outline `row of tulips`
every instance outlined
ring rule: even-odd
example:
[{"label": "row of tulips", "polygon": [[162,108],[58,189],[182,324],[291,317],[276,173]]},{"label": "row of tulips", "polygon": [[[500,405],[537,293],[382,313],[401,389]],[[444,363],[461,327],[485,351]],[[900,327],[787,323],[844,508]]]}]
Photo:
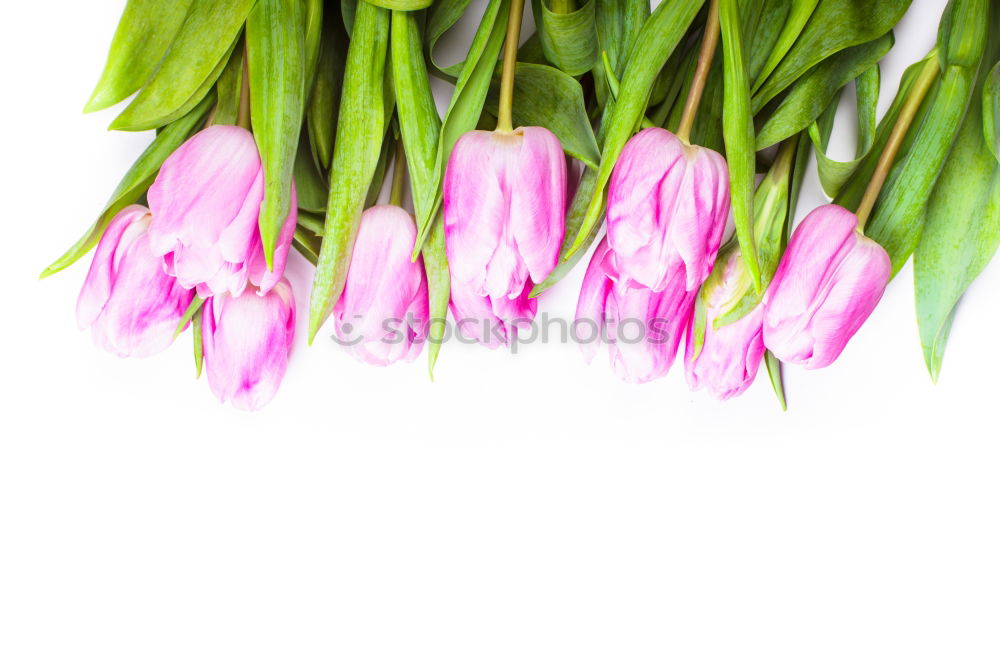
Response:
[{"label": "row of tulips", "polygon": [[[196,361],[217,397],[243,409],[258,409],[273,397],[282,381],[295,335],[296,306],[285,268],[292,247],[318,266],[310,311],[310,340],[328,315],[345,350],[373,366],[415,359],[430,339],[432,368],[437,355],[433,324],[448,306],[463,334],[493,348],[510,343],[538,312],[538,294],[571,269],[581,247],[596,240],[595,214],[605,213],[606,231],[590,258],[579,297],[575,326],[596,325],[603,333],[583,348],[589,363],[601,338],[607,343],[612,368],[622,380],[641,384],[667,375],[685,338],[684,364],[689,385],[725,400],[745,392],[765,363],[781,399],[780,362],[821,369],[833,363],[879,302],[894,271],[894,257],[864,232],[881,211],[896,172],[929,121],[917,122],[947,75],[944,57],[934,52],[904,84],[871,149],[870,167],[853,171],[855,194],[809,212],[788,237],[804,163],[821,130],[817,123],[785,137],[754,197],[728,114],[719,151],[691,139],[708,136],[702,103],[722,33],[726,96],[740,94],[730,76],[734,2],[711,0],[696,30],[698,3],[671,0],[649,15],[635,39],[641,46],[645,29],[660,36],[667,11],[689,12],[693,68],[683,96],[678,91],[673,121],[656,123],[654,106],[639,107],[638,123],[625,114],[645,60],[622,61],[620,83],[606,53],[590,74],[603,119],[597,129],[604,153],[597,162],[572,152],[567,134],[527,123],[515,128],[514,119],[539,117],[516,103],[522,1],[489,3],[479,32],[506,38],[493,131],[469,127],[446,146],[449,118],[424,120],[435,132],[414,134],[430,97],[424,65],[420,94],[397,88],[398,128],[385,134],[385,146],[397,145],[390,203],[372,206],[389,159],[366,160],[358,128],[380,111],[357,106],[365,85],[349,86],[372,53],[364,35],[387,31],[389,12],[363,0],[355,8],[335,145],[326,151],[308,121],[286,189],[274,185],[273,136],[262,136],[254,85],[253,14],[269,2],[250,3],[244,48],[225,56],[239,81],[227,113],[223,91],[234,86],[220,77],[216,100],[181,114],[165,125],[149,153],[162,156],[149,173],[148,191],[140,185],[115,201],[92,231],[48,272],[63,268],[96,243],[97,249],[79,298],[77,318],[100,346],[121,356],[147,356],[164,350],[188,326],[194,328]],[[956,15],[985,21],[959,35],[975,58],[982,89],[992,52],[984,54],[989,3],[952,0],[945,12],[939,49],[955,43]],[[304,1],[290,16],[278,12],[270,22],[300,21],[305,42],[325,5]],[[326,172],[329,204],[323,224],[310,224],[309,205],[318,172]],[[417,34],[413,17],[427,2],[391,13],[400,44]],[[368,170],[363,189],[335,168],[347,155]],[[478,35],[456,86],[456,95],[473,85]],[[641,340],[616,338],[616,324],[627,320],[644,323]],[[394,55],[396,81],[413,78],[414,63]],[[471,118],[480,127],[494,117],[483,108],[487,85]],[[416,216],[401,205],[408,173]],[[735,217],[737,234],[723,244],[730,214]],[[314,72],[313,99],[322,93],[323,72]],[[275,226],[275,199],[288,201]],[[619,127],[623,142],[616,156],[612,141]],[[151,11],[136,0],[125,11],[132,12]],[[581,172],[564,152],[583,160]]]}]

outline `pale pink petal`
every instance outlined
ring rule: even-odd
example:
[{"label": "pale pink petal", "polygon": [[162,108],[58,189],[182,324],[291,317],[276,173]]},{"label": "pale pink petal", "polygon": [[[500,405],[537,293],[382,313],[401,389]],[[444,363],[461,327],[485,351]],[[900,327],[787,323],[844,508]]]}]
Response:
[{"label": "pale pink petal", "polygon": [[525,127],[517,130],[523,137],[519,153],[514,160],[508,162],[509,177],[513,184],[510,194],[509,219],[515,245],[534,282],[542,282],[556,265],[565,230],[566,190],[566,160],[559,139],[549,130],[538,127]]}]

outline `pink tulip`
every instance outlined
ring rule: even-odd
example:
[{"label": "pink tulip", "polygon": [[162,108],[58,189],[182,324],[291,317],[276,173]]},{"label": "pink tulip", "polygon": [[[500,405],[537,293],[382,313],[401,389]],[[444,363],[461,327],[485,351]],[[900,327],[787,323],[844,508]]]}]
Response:
[{"label": "pink tulip", "polygon": [[[702,288],[700,298],[704,308],[697,308],[688,331],[685,358],[686,375],[689,386],[696,391],[705,386],[714,397],[725,400],[742,394],[754,381],[765,351],[762,331],[763,307],[759,304],[743,317],[721,326],[716,325],[717,319],[731,312],[751,286],[739,251],[719,259],[726,262],[721,271],[712,275]],[[697,340],[696,320],[704,328],[703,339],[699,348]]]},{"label": "pink tulip", "polygon": [[634,284],[658,291],[666,289],[678,270],[683,270],[686,290],[695,290],[710,274],[721,243],[729,210],[729,184],[727,164],[722,156],[709,149],[687,144],[670,132],[659,128],[649,128],[638,133],[625,146],[612,173],[608,191],[607,222],[609,245],[617,256],[622,277]]},{"label": "pink tulip", "polygon": [[850,339],[869,316],[881,298],[891,274],[891,260],[884,249],[857,230],[858,220],[853,213],[837,205],[825,205],[814,210],[796,228],[763,300],[764,306],[763,333],[765,344],[781,361],[803,365],[811,369],[827,367],[837,359]]},{"label": "pink tulip", "polygon": [[113,218],[99,244],[78,299],[77,320],[81,328],[90,327],[95,341],[99,346],[122,357],[146,357],[166,349],[172,342],[175,330],[194,297],[194,293],[178,284],[177,280],[164,273],[161,260],[150,249],[149,227],[152,219],[147,208],[140,206],[128,206]]},{"label": "pink tulip", "polygon": [[297,203],[293,186],[290,211],[279,237],[274,256],[273,272],[267,269],[258,226],[259,213],[264,194],[264,176],[258,150],[252,134],[241,127],[216,125],[206,128],[187,141],[165,161],[147,196],[155,221],[150,231],[153,252],[162,256],[166,270],[188,288],[196,288],[202,298],[225,293],[240,295],[249,282],[257,286],[262,294],[274,287],[283,273],[297,218]]},{"label": "pink tulip", "polygon": [[511,313],[534,316],[534,306],[523,303],[527,285],[542,282],[556,265],[565,230],[566,186],[566,163],[559,140],[545,128],[526,127],[510,132],[471,131],[462,136],[456,144],[449,160],[443,187],[443,206],[447,251],[452,277],[453,289],[458,295],[457,310],[482,312],[485,321],[493,319],[508,320]]},{"label": "pink tulip", "polygon": [[606,239],[600,243],[588,267],[579,299],[573,336],[580,342],[586,361],[591,363],[601,339],[608,343],[611,367],[622,380],[632,383],[644,383],[666,375],[674,362],[679,344],[690,319],[696,292],[686,292],[682,273],[676,273],[674,281],[669,281],[659,293],[643,287],[636,287],[621,279],[614,264],[614,256]]},{"label": "pink tulip", "polygon": [[251,290],[238,296],[218,294],[205,302],[203,314],[203,340],[204,364],[210,387],[221,402],[231,401],[235,407],[245,410],[257,410],[270,401],[277,391],[285,372],[294,337],[295,317],[295,305],[291,286],[286,279],[281,279],[270,292],[261,295]]},{"label": "pink tulip", "polygon": [[529,294],[534,285],[529,279],[519,297],[511,300],[504,296],[496,299],[476,294],[463,285],[452,282],[450,309],[456,321],[456,326],[463,337],[468,340],[475,340],[491,349],[495,349],[501,346],[509,346],[520,330],[529,328],[537,312],[537,299],[529,298]]},{"label": "pink tulip", "polygon": [[349,352],[360,360],[375,365],[385,366],[402,359],[411,360],[418,356],[426,338],[429,321],[428,287],[422,259],[412,263],[410,256],[416,240],[416,227],[412,216],[398,206],[382,205],[367,209],[362,217],[344,290],[332,313],[337,336]]}]

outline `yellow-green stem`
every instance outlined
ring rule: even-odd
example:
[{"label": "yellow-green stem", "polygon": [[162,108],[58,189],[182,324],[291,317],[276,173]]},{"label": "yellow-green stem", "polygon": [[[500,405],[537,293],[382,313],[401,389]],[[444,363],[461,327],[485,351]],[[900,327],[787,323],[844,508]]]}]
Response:
[{"label": "yellow-green stem", "polygon": [[406,172],[406,167],[403,143],[401,138],[397,140],[394,162],[394,169],[389,201],[391,205],[401,207],[402,203]]},{"label": "yellow-green stem", "polygon": [[504,48],[503,65],[500,89],[497,131],[508,132],[513,131],[512,114],[514,81],[515,75],[517,54],[524,6],[524,0],[511,0],[508,24]]},{"label": "yellow-green stem", "polygon": [[881,154],[871,179],[857,210],[858,230],[863,232],[903,142],[923,101],[936,80],[940,71],[939,63],[935,53],[932,53],[921,70],[893,127],[891,133]]},{"label": "yellow-green stem", "polygon": [[710,69],[716,53],[720,37],[719,0],[712,0],[709,9],[697,66],[688,95],[676,135],[684,141],[688,142],[705,88]]}]

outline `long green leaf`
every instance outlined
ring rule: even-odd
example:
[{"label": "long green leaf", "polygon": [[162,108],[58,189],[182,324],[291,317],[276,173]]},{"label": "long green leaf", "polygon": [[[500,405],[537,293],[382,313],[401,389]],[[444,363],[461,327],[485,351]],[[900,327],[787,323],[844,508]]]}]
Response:
[{"label": "long green leaf", "polygon": [[339,105],[342,89],[347,45],[348,41],[339,12],[333,11],[328,8],[324,15],[324,26],[315,80],[308,105],[307,122],[314,160],[324,173],[329,170],[333,155],[333,147],[339,113]]},{"label": "long green leaf", "polygon": [[594,193],[579,231],[570,248],[563,256],[567,258],[583,248],[603,213],[605,190],[613,168],[621,152],[645,113],[646,102],[658,74],[686,32],[705,0],[664,0],[644,23],[632,51],[643,56],[631,59],[623,77],[618,98],[609,117],[605,118],[607,127],[602,148],[602,157]]},{"label": "long green leaf", "polygon": [[119,183],[104,209],[91,227],[73,246],[41,273],[41,279],[50,276],[70,266],[85,255],[97,244],[113,217],[125,207],[138,201],[153,182],[163,162],[195,132],[200,128],[214,100],[210,95],[185,116],[165,127],[131,167]]},{"label": "long green leaf", "polygon": [[265,194],[259,214],[259,226],[266,263],[270,268],[273,263],[273,255],[280,233],[291,209],[293,173],[305,103],[306,61],[305,29],[306,23],[305,8],[300,0],[258,0],[248,17],[246,32],[253,132],[260,151],[265,179]]},{"label": "long green leaf", "polygon": [[750,109],[750,83],[747,71],[738,0],[721,0],[719,6],[724,62],[724,86],[725,94],[723,120],[723,128],[730,179],[732,210],[742,257],[752,278],[756,290],[760,293],[762,283],[760,266],[753,231],[753,192],[756,166],[753,118]]},{"label": "long green leaf", "polygon": [[343,93],[331,172],[330,200],[328,204],[324,238],[313,284],[310,305],[309,338],[311,342],[341,295],[367,193],[377,166],[387,122],[382,104],[389,26],[389,13],[362,0],[358,5],[347,60]]},{"label": "long green leaf", "polygon": [[838,90],[876,64],[891,48],[894,42],[891,32],[875,40],[846,49],[823,61],[796,81],[774,112],[770,114],[758,134],[756,148],[760,150],[776,144],[806,128],[820,115]]},{"label": "long green leaf", "polygon": [[753,95],[752,106],[756,114],[771,100],[814,66],[831,55],[849,47],[871,41],[883,35],[893,28],[909,7],[912,0],[820,0],[801,33],[787,53],[767,79]]},{"label": "long green leaf", "polygon": [[1000,160],[1000,62],[998,62],[989,73],[984,86],[982,107],[983,127],[986,144],[996,159]]},{"label": "long green leaf", "polygon": [[533,0],[532,4],[535,21],[542,48],[547,60],[562,71],[571,76],[579,76],[592,69],[598,62],[598,42],[595,10],[596,0],[585,0],[572,12],[556,12],[550,6],[552,0]]},{"label": "long green leaf", "polygon": [[83,112],[92,112],[104,109],[120,102],[138,90],[147,82],[180,30],[193,0],[177,0],[167,3],[156,0],[129,0],[123,13],[115,33],[104,70]]},{"label": "long green leaf", "polygon": [[780,32],[772,47],[766,60],[757,74],[752,89],[753,95],[757,92],[764,82],[774,71],[795,43],[805,27],[819,2],[819,0],[786,0],[790,6]]},{"label": "long green leaf", "polygon": [[183,25],[155,73],[131,103],[112,123],[111,129],[138,131],[158,128],[184,115],[200,102],[218,78],[226,64],[252,6],[255,0],[194,0]]}]

